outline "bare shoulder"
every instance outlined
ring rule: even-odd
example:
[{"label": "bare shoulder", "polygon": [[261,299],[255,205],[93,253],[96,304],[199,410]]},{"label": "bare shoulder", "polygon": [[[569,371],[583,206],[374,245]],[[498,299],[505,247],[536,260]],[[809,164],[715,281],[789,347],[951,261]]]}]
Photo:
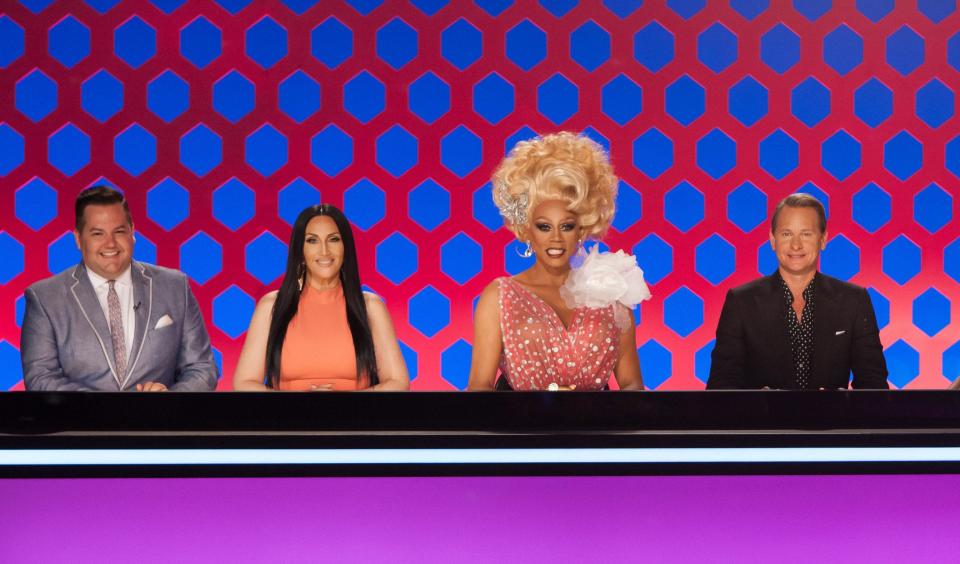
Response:
[{"label": "bare shoulder", "polygon": [[485,287],[480,296],[481,301],[485,301],[496,300],[497,296],[498,296],[501,282],[501,279],[496,279]]},{"label": "bare shoulder", "polygon": [[278,290],[274,290],[262,296],[258,303],[257,308],[272,308],[276,301],[278,294]]},{"label": "bare shoulder", "polygon": [[376,316],[389,315],[386,306],[383,301],[378,295],[371,292],[364,291],[363,293],[365,305],[369,316]]}]

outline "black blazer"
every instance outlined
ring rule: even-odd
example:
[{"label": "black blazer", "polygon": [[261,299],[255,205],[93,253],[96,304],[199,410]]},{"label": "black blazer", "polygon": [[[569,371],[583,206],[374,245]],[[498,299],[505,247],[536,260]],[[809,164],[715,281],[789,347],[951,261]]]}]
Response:
[{"label": "black blazer", "polygon": [[[789,338],[783,316],[783,294],[778,278],[776,274],[747,283],[728,291],[717,327],[715,345],[707,388],[712,389],[796,389],[796,384]],[[814,389],[847,389],[851,369],[853,388],[888,389],[887,370],[874,311],[867,291],[863,288],[819,273],[816,280],[811,377],[810,386]]]}]

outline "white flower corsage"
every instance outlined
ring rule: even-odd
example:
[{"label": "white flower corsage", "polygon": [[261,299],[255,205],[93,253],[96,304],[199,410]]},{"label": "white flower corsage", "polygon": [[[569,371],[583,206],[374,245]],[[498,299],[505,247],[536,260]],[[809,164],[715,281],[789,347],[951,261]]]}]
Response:
[{"label": "white flower corsage", "polygon": [[[615,308],[615,318],[619,327],[624,330],[629,324],[628,312],[641,302],[650,299],[651,294],[644,280],[643,271],[638,267],[635,256],[627,254],[620,250],[615,253],[600,253],[596,244],[582,260],[582,264],[573,267],[560,292],[567,306],[573,308],[584,306],[595,309],[604,308],[617,303],[623,306]],[[582,250],[575,259],[581,258],[583,254]]]}]

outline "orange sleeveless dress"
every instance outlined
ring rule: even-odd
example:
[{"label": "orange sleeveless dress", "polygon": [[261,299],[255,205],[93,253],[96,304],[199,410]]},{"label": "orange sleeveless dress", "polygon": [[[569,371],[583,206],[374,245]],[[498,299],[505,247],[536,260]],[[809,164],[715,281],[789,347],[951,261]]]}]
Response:
[{"label": "orange sleeveless dress", "polygon": [[358,381],[354,346],[347,318],[345,297],[341,286],[321,292],[308,285],[301,295],[298,311],[289,323],[281,355],[280,391],[309,391],[312,385],[332,384],[332,389],[340,391],[355,390],[366,386],[365,382]]}]

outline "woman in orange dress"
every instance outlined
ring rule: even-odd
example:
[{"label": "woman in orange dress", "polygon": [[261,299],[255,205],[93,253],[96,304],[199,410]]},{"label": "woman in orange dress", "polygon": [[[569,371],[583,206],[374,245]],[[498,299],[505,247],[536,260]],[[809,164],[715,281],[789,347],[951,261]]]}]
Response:
[{"label": "woman in orange dress", "polygon": [[286,273],[279,290],[265,294],[256,307],[234,375],[233,389],[246,391],[283,390],[297,391],[404,390],[409,389],[409,378],[387,309],[379,297],[361,290],[352,228],[342,212],[328,203],[306,208],[295,221],[289,247]]}]

